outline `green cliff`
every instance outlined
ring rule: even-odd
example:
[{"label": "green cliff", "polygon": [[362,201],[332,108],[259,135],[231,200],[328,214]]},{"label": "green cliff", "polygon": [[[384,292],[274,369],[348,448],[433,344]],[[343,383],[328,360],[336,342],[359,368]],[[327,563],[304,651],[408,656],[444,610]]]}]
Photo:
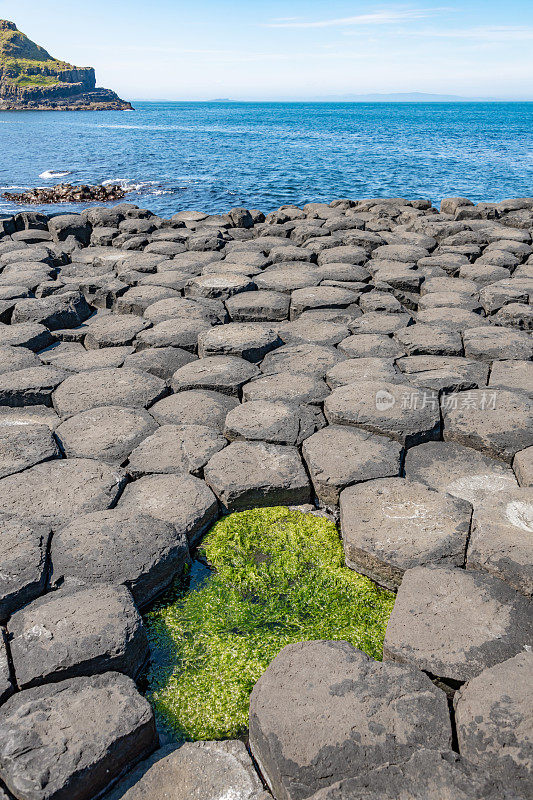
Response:
[{"label": "green cliff", "polygon": [[0,110],[122,110],[131,109],[131,104],[120,99],[112,90],[96,88],[95,70],[90,67],[78,67],[54,58],[45,49],[33,42],[23,33],[19,31],[14,23],[6,20],[0,20]]}]

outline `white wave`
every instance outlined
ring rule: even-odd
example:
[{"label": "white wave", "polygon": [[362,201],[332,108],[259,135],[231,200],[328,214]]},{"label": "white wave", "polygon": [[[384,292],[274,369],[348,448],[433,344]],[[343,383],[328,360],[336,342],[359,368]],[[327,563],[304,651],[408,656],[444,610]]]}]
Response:
[{"label": "white wave", "polygon": [[158,181],[137,181],[121,178],[116,178],[114,179],[109,179],[102,182],[102,186],[116,185],[120,186],[125,192],[134,192],[159,196],[166,194],[172,194],[174,190],[163,187]]},{"label": "white wave", "polygon": [[62,170],[47,170],[38,176],[43,179],[53,179],[66,176],[72,174],[72,172],[68,170],[60,171]]}]

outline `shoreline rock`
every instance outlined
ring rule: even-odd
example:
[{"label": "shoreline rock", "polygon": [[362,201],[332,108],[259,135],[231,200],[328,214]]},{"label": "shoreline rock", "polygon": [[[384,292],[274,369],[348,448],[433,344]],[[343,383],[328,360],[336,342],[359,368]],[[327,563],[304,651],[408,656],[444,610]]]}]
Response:
[{"label": "shoreline rock", "polygon": [[3,198],[15,203],[35,205],[86,202],[112,202],[122,199],[126,196],[126,191],[119,185],[102,186],[98,185],[93,186],[87,185],[76,186],[69,184],[59,184],[53,187],[35,188],[29,188],[19,193],[7,192],[2,195]]}]

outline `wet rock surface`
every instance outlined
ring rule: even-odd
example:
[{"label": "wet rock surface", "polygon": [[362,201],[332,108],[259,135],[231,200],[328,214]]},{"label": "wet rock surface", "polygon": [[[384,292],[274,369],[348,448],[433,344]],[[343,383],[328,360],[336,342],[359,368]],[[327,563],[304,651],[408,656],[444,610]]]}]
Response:
[{"label": "wet rock surface", "polygon": [[[261,679],[252,698],[251,745],[276,800],[397,799],[523,800],[530,792],[525,676],[531,646],[533,433],[531,308],[532,200],[472,206],[463,198],[447,198],[439,211],[429,203],[401,198],[288,206],[267,216],[237,208],[222,216],[182,211],[168,221],[128,203],[53,216],[23,212],[0,226],[0,783],[18,800],[92,800],[157,746],[150,711],[134,687],[148,653],[140,614],[185,570],[203,535],[222,513],[258,506],[301,505],[339,515],[347,565],[398,592],[388,629],[383,665],[340,643],[306,643],[284,650]],[[165,795],[169,782],[188,799],[214,793],[264,800],[249,762],[235,743],[205,743],[155,757],[119,783],[123,796]],[[447,699],[455,693],[459,755],[452,753]]]}]

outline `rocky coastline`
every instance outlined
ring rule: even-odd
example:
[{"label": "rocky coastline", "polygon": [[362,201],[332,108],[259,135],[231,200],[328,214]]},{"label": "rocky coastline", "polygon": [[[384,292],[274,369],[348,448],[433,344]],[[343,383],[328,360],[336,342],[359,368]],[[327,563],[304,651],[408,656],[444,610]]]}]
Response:
[{"label": "rocky coastline", "polygon": [[[0,800],[192,800],[270,800],[527,800],[533,792],[533,336],[533,198],[474,204],[465,198],[445,198],[438,209],[425,199],[342,199],[264,212],[236,207],[221,215],[182,210],[167,220],[127,202],[58,216],[27,210],[0,219]],[[380,662],[343,641],[309,641],[286,645],[258,680],[251,697],[247,740],[168,743],[159,737],[152,708],[142,693],[142,675],[150,650],[142,615],[187,567],[205,533],[225,514],[271,505],[293,507],[337,521],[347,566],[396,594]]]},{"label": "rocky coastline", "polygon": [[100,185],[93,186],[83,185],[60,184],[53,187],[40,187],[28,189],[21,192],[5,192],[1,197],[17,204],[30,205],[90,202],[115,202],[122,199],[126,196],[126,192],[120,185],[112,184],[104,186]]}]

